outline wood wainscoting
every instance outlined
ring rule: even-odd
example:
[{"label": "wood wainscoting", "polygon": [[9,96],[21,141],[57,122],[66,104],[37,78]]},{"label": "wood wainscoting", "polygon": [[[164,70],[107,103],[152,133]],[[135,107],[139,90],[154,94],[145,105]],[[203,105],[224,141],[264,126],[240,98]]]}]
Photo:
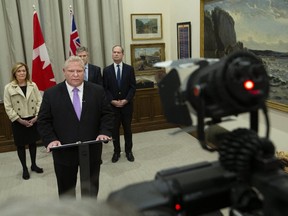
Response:
[{"label": "wood wainscoting", "polygon": [[[163,129],[169,128],[176,127],[176,126],[167,122],[164,115],[158,91],[158,88],[147,88],[143,89],[137,89],[136,94],[134,98],[134,108],[132,124],[132,129],[133,133],[143,132],[147,131]],[[11,123],[6,114],[3,103],[0,103],[0,152],[12,151],[16,150],[13,139],[12,131],[11,127]]]},{"label": "wood wainscoting", "polygon": [[16,147],[15,147],[13,138],[11,126],[11,122],[6,114],[4,106],[4,105],[1,101],[0,106],[0,152],[4,152],[17,150],[16,149]]},{"label": "wood wainscoting", "polygon": [[133,133],[135,133],[154,130],[176,127],[176,126],[167,122],[163,112],[162,106],[159,95],[158,88],[145,88],[141,89],[137,89],[134,99],[134,109],[132,123],[132,129]]}]

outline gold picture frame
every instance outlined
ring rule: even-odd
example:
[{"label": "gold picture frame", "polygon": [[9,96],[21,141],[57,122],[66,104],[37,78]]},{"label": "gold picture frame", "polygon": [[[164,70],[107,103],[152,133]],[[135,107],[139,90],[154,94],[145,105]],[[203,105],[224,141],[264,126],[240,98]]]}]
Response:
[{"label": "gold picture frame", "polygon": [[131,34],[132,40],[153,40],[162,39],[162,14],[158,14],[157,13],[153,14],[131,14]]},{"label": "gold picture frame", "polygon": [[[226,0],[218,1],[220,0],[201,0],[200,3],[200,55],[201,57],[205,57],[204,43],[206,42],[204,41],[205,35],[205,31],[204,33],[205,27],[205,20],[204,22],[205,14],[205,5],[214,2],[222,2]],[[285,112],[288,112],[288,105],[283,103],[280,103],[279,101],[271,99],[269,99],[266,104],[267,104],[268,107]],[[268,28],[267,26],[267,31],[272,31]],[[247,32],[249,32],[248,30]]]},{"label": "gold picture frame", "polygon": [[154,64],[158,62],[165,61],[165,43],[154,43],[152,44],[131,44],[131,64],[134,68],[136,76],[137,75],[155,75],[156,72],[163,71],[163,69],[154,67]]}]

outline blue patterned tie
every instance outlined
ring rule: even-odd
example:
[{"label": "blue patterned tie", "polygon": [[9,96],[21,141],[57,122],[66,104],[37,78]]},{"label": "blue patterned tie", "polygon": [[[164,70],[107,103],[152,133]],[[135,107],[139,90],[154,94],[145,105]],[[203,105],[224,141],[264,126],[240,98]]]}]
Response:
[{"label": "blue patterned tie", "polygon": [[84,73],[85,71],[84,76],[84,80],[87,81],[88,81],[88,66],[86,64],[85,69]]},{"label": "blue patterned tie", "polygon": [[120,87],[121,83],[121,78],[120,69],[120,65],[117,65],[117,79],[118,87]]},{"label": "blue patterned tie", "polygon": [[79,89],[75,87],[73,90],[73,106],[79,120],[80,120],[81,114],[81,108],[79,95],[78,93]]}]

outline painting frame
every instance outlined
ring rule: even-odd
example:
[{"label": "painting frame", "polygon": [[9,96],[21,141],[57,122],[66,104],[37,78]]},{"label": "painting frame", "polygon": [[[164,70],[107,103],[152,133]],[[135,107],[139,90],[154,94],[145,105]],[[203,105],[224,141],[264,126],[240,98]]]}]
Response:
[{"label": "painting frame", "polygon": [[131,36],[132,40],[155,40],[162,39],[163,30],[162,27],[162,14],[160,13],[151,13],[147,14],[131,14]]},{"label": "painting frame", "polygon": [[[216,0],[200,0],[200,57],[204,57],[204,51],[205,53],[204,46],[204,39],[205,35],[204,30],[205,29],[204,24],[205,26],[204,18],[205,8],[205,4],[211,3],[212,2]],[[272,109],[278,110],[283,112],[288,113],[288,105],[281,103],[280,103],[276,101],[268,100],[267,99],[266,104],[269,108],[274,108]],[[222,0],[224,1],[226,0]]]},{"label": "painting frame", "polygon": [[177,23],[177,53],[178,59],[187,58],[191,58],[191,22],[180,22],[182,23]]},{"label": "painting frame", "polygon": [[132,44],[130,45],[131,57],[131,65],[133,66],[135,73],[136,76],[145,75],[154,75],[158,72],[164,71],[162,70],[164,69],[154,67],[153,65],[157,62],[165,61],[165,43],[152,43],[150,44]]}]

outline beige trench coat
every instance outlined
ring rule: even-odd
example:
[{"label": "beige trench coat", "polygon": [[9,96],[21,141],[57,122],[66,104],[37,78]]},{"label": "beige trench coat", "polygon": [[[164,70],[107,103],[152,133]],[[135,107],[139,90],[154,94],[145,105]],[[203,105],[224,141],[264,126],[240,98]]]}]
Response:
[{"label": "beige trench coat", "polygon": [[40,92],[37,86],[34,82],[30,82],[28,81],[27,83],[26,98],[18,84],[14,81],[12,81],[5,86],[4,91],[4,102],[5,110],[10,120],[13,122],[19,118],[25,118],[35,116],[37,116],[39,111],[42,100],[42,97]]}]

